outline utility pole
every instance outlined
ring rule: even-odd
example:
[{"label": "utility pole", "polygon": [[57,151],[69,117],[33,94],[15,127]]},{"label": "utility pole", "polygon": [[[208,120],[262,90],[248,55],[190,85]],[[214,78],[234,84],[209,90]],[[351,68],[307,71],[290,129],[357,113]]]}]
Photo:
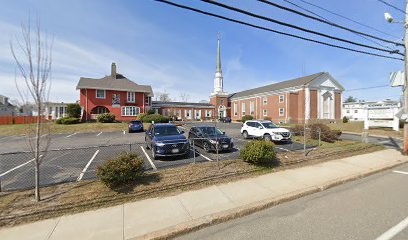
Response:
[{"label": "utility pole", "polygon": [[[408,93],[407,89],[408,85],[408,61],[407,57],[408,41],[408,28],[407,30],[408,24],[408,15],[407,17],[408,9],[408,0],[406,0],[405,7],[406,11],[404,23],[404,44],[405,48],[404,51],[404,67],[405,71],[404,78],[404,112],[407,117],[408,115]],[[408,118],[406,118],[404,122],[404,146],[403,148],[404,154],[408,154]]]}]

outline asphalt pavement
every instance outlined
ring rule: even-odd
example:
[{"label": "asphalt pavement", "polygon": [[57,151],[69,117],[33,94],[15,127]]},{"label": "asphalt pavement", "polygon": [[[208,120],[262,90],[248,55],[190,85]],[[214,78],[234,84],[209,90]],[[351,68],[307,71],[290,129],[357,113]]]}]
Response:
[{"label": "asphalt pavement", "polygon": [[[130,134],[125,131],[81,133],[52,134],[42,137],[50,139],[49,151],[42,157],[40,169],[41,173],[40,185],[45,186],[59,183],[96,179],[96,170],[98,166],[122,152],[133,152],[144,158],[144,168],[148,171],[159,171],[163,169],[176,167],[193,163],[232,159],[239,159],[239,150],[252,139],[243,139],[240,132],[241,123],[195,123],[188,124],[179,127],[187,134],[190,128],[195,125],[214,125],[234,139],[234,150],[227,152],[221,152],[217,154],[213,152],[207,153],[201,148],[196,146],[190,150],[186,157],[161,158],[154,160],[150,151],[145,148],[144,139],[144,132]],[[27,189],[34,186],[33,156],[29,151],[29,146],[26,136],[10,136],[8,137],[0,137],[0,183],[3,190]],[[370,137],[369,142],[381,144],[389,148],[399,149],[402,144],[400,140],[386,138]],[[298,143],[276,143],[276,152],[286,152],[303,150],[303,145]],[[355,141],[361,141],[360,135],[343,134],[340,138]]]},{"label": "asphalt pavement", "polygon": [[398,240],[408,240],[408,193],[407,189],[408,177],[408,165],[406,164],[395,169],[384,172],[359,180],[355,181],[318,193],[289,202],[234,220],[203,229],[178,238],[179,240],[196,239],[278,239],[282,240],[297,239],[310,240],[314,239],[349,240],[357,239]]}]

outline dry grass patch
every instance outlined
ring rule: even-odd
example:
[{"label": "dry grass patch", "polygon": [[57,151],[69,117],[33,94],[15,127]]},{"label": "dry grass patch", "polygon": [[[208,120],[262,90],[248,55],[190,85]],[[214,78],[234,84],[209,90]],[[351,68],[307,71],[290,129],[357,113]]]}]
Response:
[{"label": "dry grass patch", "polygon": [[383,146],[345,141],[340,141],[312,151],[305,157],[302,152],[289,152],[276,154],[281,165],[270,167],[252,165],[241,160],[229,160],[221,161],[218,166],[216,162],[209,162],[186,165],[181,167],[148,173],[128,185],[113,189],[107,187],[99,181],[85,181],[77,183],[70,183],[47,187],[42,189],[43,202],[37,203],[33,201],[33,190],[28,190],[9,193],[0,193],[0,227],[11,226],[23,223],[60,216],[66,214],[71,214],[99,208],[107,207],[148,198],[161,197],[177,194],[183,191],[198,189],[212,185],[231,182],[241,179],[291,168],[295,168],[330,160],[381,150]]}]

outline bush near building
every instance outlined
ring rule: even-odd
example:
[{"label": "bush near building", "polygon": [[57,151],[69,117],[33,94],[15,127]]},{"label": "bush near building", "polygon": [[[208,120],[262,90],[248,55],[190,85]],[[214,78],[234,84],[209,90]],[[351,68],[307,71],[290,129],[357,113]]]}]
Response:
[{"label": "bush near building", "polygon": [[348,123],[349,121],[348,117],[346,116],[344,116],[342,120],[343,123]]},{"label": "bush near building", "polygon": [[133,153],[123,153],[118,156],[112,159],[107,161],[102,165],[98,166],[96,173],[97,177],[108,187],[117,187],[121,185],[129,183],[135,180],[144,173],[143,163],[144,165],[143,159],[139,156]]},{"label": "bush near building", "polygon": [[138,115],[138,119],[145,123],[153,123],[151,122],[158,123],[167,123],[169,122],[169,118],[165,116],[163,116],[159,114],[149,114],[147,115],[143,115],[140,117]]},{"label": "bush near building", "polygon": [[275,144],[273,142],[267,141],[251,141],[246,144],[240,151],[240,157],[246,162],[258,165],[264,165],[273,164],[276,160]]},{"label": "bush near building", "polygon": [[254,119],[253,116],[249,115],[246,115],[242,117],[242,122],[244,123],[249,120],[253,120]]},{"label": "bush near building", "polygon": [[69,118],[80,118],[81,116],[81,106],[78,104],[68,104],[67,107],[67,114]]},{"label": "bush near building", "polygon": [[270,117],[264,117],[264,120],[271,121],[272,121],[272,118]]},{"label": "bush near building", "polygon": [[98,116],[97,117],[97,121],[103,123],[111,123],[115,122],[115,115],[111,113],[106,113],[102,114]]},{"label": "bush near building", "polygon": [[68,125],[72,124],[76,124],[80,123],[80,119],[78,118],[67,117],[65,118],[61,118],[56,120],[55,123],[58,124]]},{"label": "bush near building", "polygon": [[337,141],[342,133],[340,130],[334,130],[330,129],[330,127],[325,124],[319,123],[313,123],[315,124],[310,124],[309,123],[308,128],[310,128],[310,134],[311,138],[316,140],[319,139],[319,130],[320,132],[320,139],[323,141],[331,143]]}]

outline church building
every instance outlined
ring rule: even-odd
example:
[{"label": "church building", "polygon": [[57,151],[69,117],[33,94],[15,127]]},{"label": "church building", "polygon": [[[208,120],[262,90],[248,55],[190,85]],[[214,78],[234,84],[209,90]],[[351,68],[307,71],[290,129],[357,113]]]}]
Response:
[{"label": "church building", "polygon": [[81,78],[77,86],[80,91],[80,103],[83,109],[83,120],[95,119],[100,113],[111,112],[115,114],[117,120],[126,121],[136,118],[139,113],[146,113],[150,108],[165,116],[175,116],[186,121],[193,120],[211,120],[229,117],[234,121],[241,120],[243,116],[250,115],[259,120],[268,119],[276,123],[300,123],[319,120],[330,121],[337,121],[341,120],[342,100],[342,93],[344,89],[340,83],[327,72],[322,72],[289,80],[228,94],[224,89],[221,61],[220,38],[218,35],[216,68],[214,82],[214,88],[208,103],[178,102],[168,102],[152,101],[153,93],[151,86],[136,84],[121,74],[116,73],[116,64],[112,64],[111,75],[100,79]]}]

